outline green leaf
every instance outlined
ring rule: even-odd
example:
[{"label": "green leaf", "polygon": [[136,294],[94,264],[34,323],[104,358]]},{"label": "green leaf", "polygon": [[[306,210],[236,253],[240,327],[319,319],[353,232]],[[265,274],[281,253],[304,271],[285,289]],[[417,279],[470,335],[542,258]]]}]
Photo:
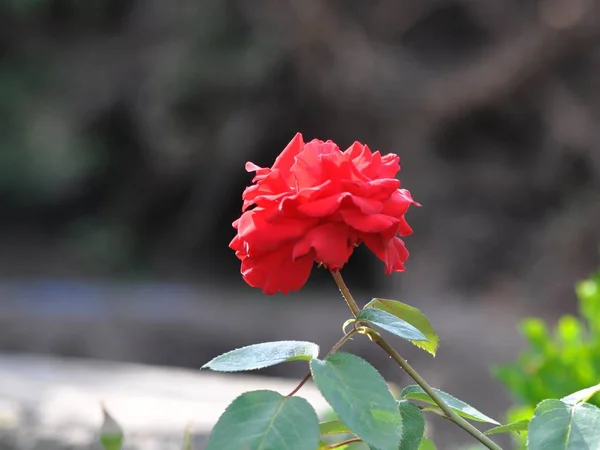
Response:
[{"label": "green leaf", "polygon": [[99,434],[99,440],[104,450],[121,450],[123,446],[124,436],[123,430],[113,417],[109,414],[104,405],[102,405],[102,410],[104,419]]},{"label": "green leaf", "polygon": [[562,402],[568,405],[574,405],[579,403],[586,402],[593,396],[600,391],[600,384],[587,388],[581,390],[571,394],[561,399]]},{"label": "green leaf", "polygon": [[121,450],[123,445],[124,437],[123,435],[113,435],[102,434],[100,437],[100,444],[104,450]]},{"label": "green leaf", "polygon": [[560,317],[558,323],[556,331],[557,335],[565,346],[577,346],[581,345],[584,332],[584,327],[578,319],[570,315],[565,315]]},{"label": "green leaf", "polygon": [[230,372],[254,370],[271,366],[281,363],[299,360],[310,360],[317,357],[319,352],[319,347],[315,343],[300,341],[278,341],[256,344],[236,349],[221,355],[213,359],[202,367],[202,369],[206,368],[220,372]]},{"label": "green leaf", "polygon": [[300,397],[285,397],[276,392],[267,390],[258,390],[244,393],[235,399],[227,408],[221,416],[210,434],[206,450],[242,449],[247,450],[316,450],[319,441],[318,420],[316,413],[310,404],[304,399]]},{"label": "green leaf", "polygon": [[600,272],[589,279],[577,284],[576,289],[579,300],[579,313],[585,318],[592,334],[597,336],[600,332]]},{"label": "green leaf", "polygon": [[527,448],[531,450],[600,450],[600,409],[588,403],[580,403],[573,405],[569,405],[559,400],[550,399],[541,401],[537,406],[529,427],[528,433]]},{"label": "green leaf", "polygon": [[429,439],[424,437],[421,441],[420,446],[419,444],[418,450],[436,450],[436,447],[434,443]]},{"label": "green leaf", "polygon": [[366,322],[370,324],[375,325],[395,335],[410,341],[427,341],[427,337],[415,327],[407,322],[385,311],[373,308],[368,308],[361,311],[356,318],[356,321]]},{"label": "green leaf", "polygon": [[425,315],[418,309],[404,303],[398,301],[392,300],[375,298],[366,305],[363,310],[370,308],[381,310],[389,313],[407,322],[419,330],[428,339],[425,341],[410,340],[414,345],[426,351],[435,356],[439,342],[439,338],[431,324]]},{"label": "green leaf", "polygon": [[522,334],[528,342],[534,352],[539,354],[546,355],[550,353],[553,346],[552,338],[546,324],[542,319],[533,317],[534,318],[526,318],[522,320],[519,327]]},{"label": "green leaf", "polygon": [[527,431],[531,419],[524,419],[504,425],[503,425],[492,428],[484,432],[484,434],[489,435],[504,433],[512,432],[516,432]]},{"label": "green leaf", "polygon": [[[401,414],[403,431],[402,439],[398,450],[413,450],[418,449],[425,430],[425,422],[422,416],[421,411],[417,405],[410,401],[406,400],[400,400],[398,403],[398,407]],[[371,447],[372,450],[378,450],[374,447]]]},{"label": "green leaf", "polygon": [[331,435],[338,434],[352,434],[352,431],[342,422],[338,420],[329,421],[323,422],[319,424],[319,431],[321,436]]},{"label": "green leaf", "polygon": [[402,400],[398,402],[400,412],[402,417],[403,429],[403,434],[399,450],[413,450],[418,448],[423,436],[425,429],[425,423],[420,410],[413,402],[406,400]]},{"label": "green leaf", "polygon": [[[495,420],[490,418],[466,403],[457,399],[451,395],[437,389],[432,388],[447,405],[461,416],[475,421],[491,423],[497,425],[501,424]],[[437,406],[435,402],[427,395],[419,385],[410,385],[403,389],[400,395],[401,398],[406,399],[418,400],[429,404]]]},{"label": "green leaf", "polygon": [[402,436],[402,419],[396,402],[383,378],[375,368],[358,356],[346,353],[334,353],[323,360],[313,359],[310,364],[313,379],[323,396],[332,407],[342,421],[359,437],[372,446],[376,447],[380,450],[397,450]]}]

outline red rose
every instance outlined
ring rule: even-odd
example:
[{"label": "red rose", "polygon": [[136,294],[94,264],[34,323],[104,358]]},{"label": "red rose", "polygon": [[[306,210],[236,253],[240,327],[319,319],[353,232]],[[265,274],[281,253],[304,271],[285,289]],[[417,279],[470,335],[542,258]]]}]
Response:
[{"label": "red rose", "polygon": [[241,261],[241,272],[245,281],[251,286],[260,288],[267,294],[299,290],[308,279],[314,262],[321,263],[333,271],[341,269],[348,260],[356,246],[363,242],[386,264],[386,273],[405,270],[404,263],[409,255],[402,240],[398,236],[408,236],[413,232],[403,216],[411,204],[418,206],[406,189],[400,189],[400,181],[394,177],[400,169],[398,156],[394,154],[381,156],[379,152],[372,153],[367,146],[356,142],[343,153],[333,141],[324,142],[316,139],[304,144],[302,135],[298,133],[278,157],[271,168],[261,168],[249,162],[245,165],[247,171],[256,173],[252,183],[243,193],[243,215],[232,224],[238,233],[229,244]]}]

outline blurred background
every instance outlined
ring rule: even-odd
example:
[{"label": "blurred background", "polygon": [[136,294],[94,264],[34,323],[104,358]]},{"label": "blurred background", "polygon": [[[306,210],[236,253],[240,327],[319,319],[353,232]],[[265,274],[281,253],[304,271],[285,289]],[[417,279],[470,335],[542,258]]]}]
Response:
[{"label": "blurred background", "polygon": [[[0,0],[0,351],[6,354],[38,354],[195,368],[230,348],[265,340],[306,339],[328,348],[340,337],[339,327],[348,315],[329,274],[315,270],[306,289],[294,295],[267,297],[243,283],[238,261],[227,245],[235,233],[230,224],[240,215],[242,190],[252,179],[244,170],[246,160],[267,167],[297,131],[311,138],[332,139],[344,149],[355,140],[401,156],[401,182],[424,207],[411,209],[406,217],[416,232],[405,240],[411,254],[405,273],[385,276],[383,264],[361,247],[343,273],[361,304],[375,296],[399,299],[423,309],[439,332],[442,342],[436,360],[401,343],[397,345],[431,383],[499,417],[511,401],[488,367],[515,357],[522,344],[515,327],[519,319],[529,314],[550,318],[575,310],[573,285],[598,266],[600,235],[600,12],[597,0],[291,1],[193,0]],[[402,385],[409,381],[368,342],[354,342],[350,348],[379,366],[390,381]],[[265,375],[302,378],[305,368],[292,364],[263,371]]]}]

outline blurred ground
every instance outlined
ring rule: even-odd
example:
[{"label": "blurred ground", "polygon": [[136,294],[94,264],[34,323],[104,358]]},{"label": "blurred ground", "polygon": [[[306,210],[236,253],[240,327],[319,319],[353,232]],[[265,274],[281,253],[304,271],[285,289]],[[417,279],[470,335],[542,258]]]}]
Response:
[{"label": "blurred ground", "polygon": [[[287,395],[297,383],[271,377],[227,375],[143,365],[104,362],[81,359],[1,355],[0,372],[3,382],[0,388],[0,448],[4,450],[18,450],[23,448],[35,450],[101,450],[97,437],[103,421],[102,405],[126,432],[124,450],[181,450],[186,431],[193,440],[195,449],[199,449],[221,413],[235,398],[247,390],[271,389]],[[325,412],[327,404],[315,387],[309,384],[300,392],[320,413]]]},{"label": "blurred ground", "polygon": [[[551,318],[575,308],[572,284],[587,275],[599,263],[600,221],[600,2],[593,0],[497,0],[371,1],[348,1],[120,0],[6,0],[0,4],[0,276],[0,351],[31,352],[197,367],[220,351],[263,339],[313,337],[324,346],[332,344],[346,315],[328,274],[316,270],[305,293],[266,299],[242,283],[237,260],[227,247],[243,189],[250,179],[243,166],[248,159],[266,167],[298,130],[307,138],[333,139],[344,147],[357,140],[402,157],[402,183],[423,206],[407,214],[416,234],[406,239],[411,255],[406,273],[385,277],[382,264],[361,248],[343,274],[364,301],[374,296],[398,298],[424,309],[440,332],[443,344],[435,361],[408,352],[433,378],[431,382],[469,400],[489,414],[498,414],[509,402],[499,385],[487,377],[487,366],[516,354],[520,344],[514,328],[520,316],[533,314]],[[284,368],[273,373],[291,377]]]}]

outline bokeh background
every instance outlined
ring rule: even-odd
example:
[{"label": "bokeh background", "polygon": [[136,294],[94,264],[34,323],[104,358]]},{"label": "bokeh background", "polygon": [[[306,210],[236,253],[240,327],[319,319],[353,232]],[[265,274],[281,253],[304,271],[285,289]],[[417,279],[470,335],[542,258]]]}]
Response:
[{"label": "bokeh background", "polygon": [[[329,275],[316,270],[305,290],[290,296],[266,297],[242,282],[238,262],[228,246],[241,205],[241,193],[252,177],[243,170],[247,160],[267,167],[298,130],[306,138],[334,139],[343,149],[356,140],[401,157],[401,181],[424,207],[411,209],[407,217],[416,232],[405,240],[411,254],[406,273],[385,276],[382,263],[360,248],[343,274],[362,304],[374,296],[394,298],[416,305],[430,316],[442,339],[436,360],[398,342],[399,347],[432,383],[499,417],[511,401],[488,367],[515,357],[522,345],[515,326],[526,314],[552,318],[575,309],[573,283],[587,276],[599,263],[600,219],[600,21],[598,0],[271,1],[211,0],[1,0],[0,7],[0,352],[83,357],[197,368],[221,351],[264,340],[311,339],[328,349],[337,339],[347,314]],[[369,343],[354,342],[351,349],[380,366],[387,378],[401,385],[409,381]],[[265,374],[301,378],[305,368],[294,365],[266,369]]]}]

